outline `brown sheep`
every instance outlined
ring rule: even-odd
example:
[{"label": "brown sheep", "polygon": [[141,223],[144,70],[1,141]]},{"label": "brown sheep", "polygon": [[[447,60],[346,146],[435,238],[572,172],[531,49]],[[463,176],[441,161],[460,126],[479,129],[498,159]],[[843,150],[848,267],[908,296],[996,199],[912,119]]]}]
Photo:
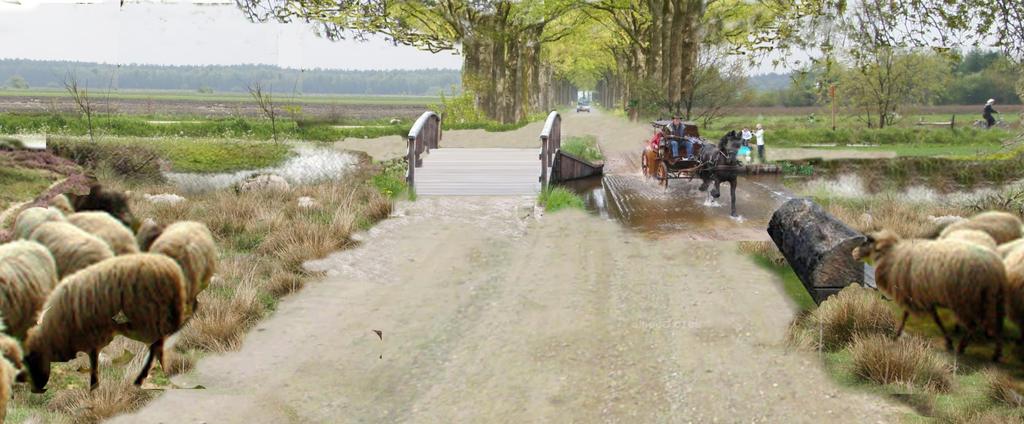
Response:
[{"label": "brown sheep", "polygon": [[148,251],[153,242],[161,235],[165,228],[164,226],[159,224],[151,218],[148,218],[143,221],[138,230],[136,236],[136,241],[138,246],[141,251]]},{"label": "brown sheep", "polygon": [[80,195],[69,193],[67,195],[73,206],[76,211],[103,211],[108,213],[133,230],[138,226],[136,220],[129,207],[128,197],[125,193],[107,188],[98,183],[94,183],[90,187],[89,193],[85,195]]},{"label": "brown sheep", "polygon": [[937,307],[943,306],[952,310],[959,321],[968,331],[959,344],[957,351],[963,353],[971,336],[980,328],[997,341],[993,360],[998,362],[1002,349],[1002,329],[1005,312],[1004,295],[1007,282],[1006,270],[1001,259],[995,252],[971,243],[955,240],[901,240],[892,232],[884,230],[867,236],[866,241],[852,251],[854,259],[875,263],[876,285],[906,310],[896,335],[900,335],[910,313],[929,313],[943,333],[948,349],[952,349],[953,343],[937,313]]},{"label": "brown sheep", "polygon": [[997,248],[997,242],[987,233],[979,230],[967,229],[957,229],[943,234],[939,239],[948,240],[958,240],[973,243],[982,247],[995,251]]},{"label": "brown sheep", "polygon": [[51,362],[72,360],[80,350],[87,352],[90,359],[90,388],[98,386],[98,352],[118,334],[150,345],[149,355],[134,384],[140,385],[147,377],[154,358],[163,361],[163,343],[166,337],[178,331],[184,320],[186,285],[181,270],[175,262],[164,255],[141,253],[114,257],[86,268],[63,280],[48,299],[41,322],[29,331],[25,343],[25,363],[32,381],[33,392],[42,393],[49,379]]},{"label": "brown sheep", "polygon": [[[1024,248],[1019,248],[1009,253],[1004,259],[1004,263],[1006,268],[1008,283],[1007,295],[1008,317],[1021,328],[1024,329]],[[1024,333],[1023,331],[1019,343],[1024,343]]]}]

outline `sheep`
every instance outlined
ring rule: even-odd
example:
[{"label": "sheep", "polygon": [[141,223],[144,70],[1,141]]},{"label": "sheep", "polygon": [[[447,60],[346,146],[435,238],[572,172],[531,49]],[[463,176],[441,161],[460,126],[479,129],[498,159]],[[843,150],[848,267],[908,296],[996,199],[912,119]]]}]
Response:
[{"label": "sheep", "polygon": [[55,208],[30,207],[19,213],[15,221],[14,228],[14,239],[27,239],[36,228],[42,224],[48,222],[61,222],[66,220],[63,214]]},{"label": "sheep", "polygon": [[27,330],[36,323],[37,317],[47,297],[58,283],[58,276],[56,264],[49,251],[42,245],[33,241],[20,240],[0,245],[0,311],[6,324],[7,333],[22,340]]},{"label": "sheep", "polygon": [[154,357],[163,362],[163,343],[166,338],[180,329],[184,319],[186,284],[181,269],[172,259],[160,254],[139,253],[114,257],[88,267],[64,279],[57,287],[47,301],[46,311],[39,324],[29,330],[25,343],[25,362],[32,384],[32,392],[43,393],[49,379],[51,362],[61,362],[74,359],[78,351],[87,351],[90,361],[90,389],[98,387],[98,353],[118,334],[149,344],[149,353],[143,367],[134,384],[139,386],[148,375]]},{"label": "sheep", "polygon": [[113,252],[104,241],[67,222],[48,222],[38,227],[30,236],[30,240],[38,242],[47,248],[52,255],[57,267],[58,278],[62,279],[80,269],[114,256]]},{"label": "sheep", "polygon": [[122,223],[105,212],[95,211],[90,211],[86,212],[78,212],[67,216],[68,222],[89,233],[96,236],[107,243],[116,255],[135,253],[139,253],[139,248],[136,242],[134,234]]},{"label": "sheep", "polygon": [[942,332],[949,350],[954,345],[935,309],[940,305],[951,309],[959,321],[967,330],[956,351],[963,353],[970,338],[979,326],[997,341],[993,361],[998,361],[1002,350],[1002,326],[1005,313],[1004,294],[1007,282],[1006,270],[1001,259],[995,252],[971,243],[958,240],[901,240],[891,231],[884,230],[867,236],[864,242],[852,251],[853,258],[875,264],[877,286],[905,309],[896,337],[901,334],[910,313],[929,313]]},{"label": "sheep", "polygon": [[7,402],[12,398],[13,392],[13,386],[19,370],[10,362],[4,358],[0,358],[0,422],[4,422],[6,418],[7,408]]},{"label": "sheep", "polygon": [[136,236],[136,241],[138,246],[141,251],[148,251],[150,247],[157,237],[159,237],[165,228],[164,226],[159,224],[151,218],[148,218],[143,221],[138,230]]},{"label": "sheep", "polygon": [[[1004,257],[1004,264],[1006,269],[1008,282],[1007,285],[1007,313],[1009,318],[1020,327],[1024,329],[1024,248],[1017,248]],[[1024,335],[1023,333],[1017,343],[1024,343]]]},{"label": "sheep", "polygon": [[207,287],[217,267],[217,249],[211,233],[204,224],[191,221],[181,221],[170,225],[154,240],[148,251],[154,253],[161,253],[174,259],[180,266],[188,283],[187,303],[189,316],[196,310],[198,294]]},{"label": "sheep", "polygon": [[89,193],[85,195],[80,195],[69,193],[68,197],[76,211],[105,211],[133,230],[137,228],[137,222],[129,207],[128,198],[126,193],[107,188],[98,183],[91,184]]},{"label": "sheep", "polygon": [[996,251],[997,247],[996,241],[987,233],[979,230],[969,229],[958,229],[944,234],[939,238],[946,240],[958,240],[973,243],[991,250]]},{"label": "sheep", "polygon": [[1024,249],[1024,239],[1019,239],[1006,243],[1000,244],[997,248],[997,252],[1005,259],[1014,251]]},{"label": "sheep", "polygon": [[75,211],[68,197],[64,194],[59,194],[52,197],[48,202],[49,206],[54,208],[60,211],[65,215],[69,215],[75,212]]},{"label": "sheep", "polygon": [[940,234],[940,238],[949,233],[961,229],[973,229],[983,231],[989,234],[999,244],[1005,243],[1020,238],[1022,234],[1022,221],[1015,215],[1010,213],[999,211],[989,211],[978,214],[972,217],[967,220],[953,223],[943,229]]}]

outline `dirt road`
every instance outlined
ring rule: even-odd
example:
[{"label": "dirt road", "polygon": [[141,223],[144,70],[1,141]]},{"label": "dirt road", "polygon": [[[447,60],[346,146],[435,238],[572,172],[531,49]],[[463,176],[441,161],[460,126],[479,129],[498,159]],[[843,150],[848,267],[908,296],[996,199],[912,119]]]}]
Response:
[{"label": "dirt road", "polygon": [[679,238],[655,239],[595,215],[571,210],[537,217],[531,198],[425,198],[398,205],[396,216],[379,224],[362,237],[361,245],[307,265],[327,275],[284,301],[275,315],[259,325],[247,338],[240,351],[206,358],[180,384],[200,384],[207,389],[169,391],[137,414],[113,420],[122,423],[446,422],[892,422],[906,410],[875,397],[841,389],[824,374],[815,355],[787,351],[783,346],[784,330],[794,312],[776,277],[737,253],[733,242],[695,241]]}]

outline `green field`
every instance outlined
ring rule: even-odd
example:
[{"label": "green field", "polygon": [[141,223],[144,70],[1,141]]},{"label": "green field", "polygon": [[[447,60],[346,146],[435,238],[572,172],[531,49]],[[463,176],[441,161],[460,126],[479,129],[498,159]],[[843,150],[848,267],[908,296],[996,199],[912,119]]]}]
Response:
[{"label": "green field", "polygon": [[[187,91],[116,91],[108,92],[101,90],[93,90],[91,94],[94,101],[101,101],[105,99],[130,100],[218,102],[252,102],[252,97],[246,93],[203,93]],[[340,104],[375,105],[424,105],[439,102],[439,97],[433,96],[404,96],[370,95],[304,95],[294,96],[290,93],[275,93],[274,98],[280,103]],[[30,89],[26,90],[0,90],[0,97],[34,97],[57,98],[70,98],[67,92],[63,90]]]}]

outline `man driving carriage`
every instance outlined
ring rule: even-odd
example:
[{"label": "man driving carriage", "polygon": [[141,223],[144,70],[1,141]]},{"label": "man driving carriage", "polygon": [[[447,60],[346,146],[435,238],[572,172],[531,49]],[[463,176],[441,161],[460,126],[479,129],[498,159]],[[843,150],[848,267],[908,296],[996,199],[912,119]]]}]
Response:
[{"label": "man driving carriage", "polygon": [[671,134],[670,136],[672,153],[673,158],[679,158],[679,146],[684,145],[686,152],[686,159],[688,160],[693,158],[693,151],[694,141],[689,137],[685,135],[685,130],[686,126],[682,122],[680,116],[673,116],[671,124],[667,126],[670,130]]}]

